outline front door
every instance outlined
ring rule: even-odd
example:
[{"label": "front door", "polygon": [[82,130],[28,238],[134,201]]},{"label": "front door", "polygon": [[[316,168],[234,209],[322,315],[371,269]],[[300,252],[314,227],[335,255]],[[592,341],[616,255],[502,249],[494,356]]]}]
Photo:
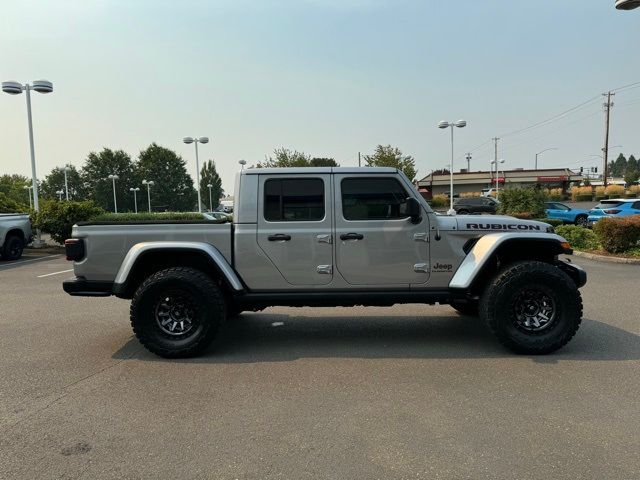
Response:
[{"label": "front door", "polygon": [[287,282],[293,285],[324,285],[330,283],[333,275],[333,249],[332,220],[333,214],[330,175],[306,174],[297,174],[291,177],[277,175],[260,175],[259,185],[258,232],[257,240],[259,246],[275,266]]},{"label": "front door", "polygon": [[349,174],[334,175],[336,264],[338,271],[350,285],[398,285],[423,284],[429,279],[429,267],[428,220],[425,213],[418,224],[414,224],[406,213],[406,199],[410,196],[408,188],[394,175],[382,174],[349,176]]}]

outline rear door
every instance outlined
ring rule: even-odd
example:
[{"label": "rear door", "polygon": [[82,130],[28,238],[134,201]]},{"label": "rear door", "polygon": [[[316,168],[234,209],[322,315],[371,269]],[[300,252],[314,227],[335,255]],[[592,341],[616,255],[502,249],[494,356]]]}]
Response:
[{"label": "rear door", "polygon": [[332,224],[333,213],[330,174],[297,174],[295,175],[260,175],[259,186],[259,201],[257,242],[259,246],[273,263],[288,283],[295,285],[322,285],[330,283],[333,275],[333,247]]},{"label": "rear door", "polygon": [[427,215],[423,215],[418,224],[413,224],[406,213],[406,198],[410,196],[406,186],[394,175],[360,175],[334,174],[336,262],[338,271],[350,285],[399,285],[422,284],[428,281],[430,273],[428,223]]}]

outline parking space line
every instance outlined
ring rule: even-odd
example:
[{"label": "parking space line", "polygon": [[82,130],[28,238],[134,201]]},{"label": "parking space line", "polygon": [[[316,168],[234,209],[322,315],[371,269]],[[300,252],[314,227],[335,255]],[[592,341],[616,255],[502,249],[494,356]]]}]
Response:
[{"label": "parking space line", "polygon": [[54,275],[71,272],[74,270],[72,269],[69,269],[61,271],[45,274],[37,276],[37,278],[42,278]]},{"label": "parking space line", "polygon": [[0,265],[0,269],[2,268],[11,267],[25,263],[27,263],[55,257],[60,257],[63,255],[57,254],[56,255],[52,255],[35,258],[32,259],[15,262],[9,263],[4,265]]}]

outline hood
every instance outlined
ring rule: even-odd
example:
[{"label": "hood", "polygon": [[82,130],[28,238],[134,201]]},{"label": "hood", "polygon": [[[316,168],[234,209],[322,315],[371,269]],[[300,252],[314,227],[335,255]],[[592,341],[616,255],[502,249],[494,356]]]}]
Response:
[{"label": "hood", "polygon": [[502,231],[515,232],[519,231],[526,232],[551,233],[554,231],[552,226],[546,223],[540,221],[519,219],[509,216],[487,215],[459,215],[454,217],[459,231],[482,231],[489,232]]}]

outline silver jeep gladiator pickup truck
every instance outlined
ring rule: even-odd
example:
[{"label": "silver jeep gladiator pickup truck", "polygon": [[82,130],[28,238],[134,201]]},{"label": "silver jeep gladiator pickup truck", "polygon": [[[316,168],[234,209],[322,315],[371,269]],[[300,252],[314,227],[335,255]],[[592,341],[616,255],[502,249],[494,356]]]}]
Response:
[{"label": "silver jeep gladiator pickup truck", "polygon": [[32,241],[32,231],[30,219],[28,214],[0,214],[0,257],[5,260],[18,260],[22,255],[24,247]]},{"label": "silver jeep gladiator pickup truck", "polygon": [[233,223],[194,222],[80,223],[73,227],[72,238],[66,241],[67,258],[74,261],[75,278],[64,282],[64,290],[72,296],[115,296],[131,300],[130,319],[135,335],[146,348],[162,357],[183,357],[198,354],[216,337],[223,322],[243,311],[257,311],[270,306],[388,306],[400,303],[448,304],[462,314],[482,317],[501,343],[518,353],[539,354],[552,352],[566,344],[576,332],[582,319],[582,300],[578,289],[586,283],[586,273],[578,266],[559,259],[559,255],[572,253],[570,246],[549,224],[500,216],[444,216],[435,214],[405,175],[393,168],[295,168],[287,169],[247,169],[236,175],[236,202]]}]

